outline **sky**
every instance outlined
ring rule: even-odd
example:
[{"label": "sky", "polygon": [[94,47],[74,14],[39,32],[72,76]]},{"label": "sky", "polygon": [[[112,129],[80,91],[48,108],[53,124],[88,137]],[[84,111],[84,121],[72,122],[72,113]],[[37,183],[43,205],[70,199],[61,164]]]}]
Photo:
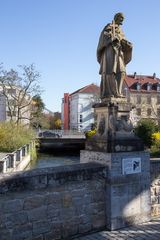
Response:
[{"label": "sky", "polygon": [[126,37],[133,45],[133,53],[132,60],[127,66],[127,74],[132,74],[137,71],[137,74],[152,75],[156,72],[156,76],[160,78],[160,13],[160,0],[0,0],[0,60],[8,70],[12,68],[16,69],[18,65],[29,65],[34,63],[37,71],[41,74],[40,83],[43,90],[42,98],[47,108],[52,111],[61,111],[61,103],[64,93],[71,93],[91,83],[100,84],[99,65],[96,59],[96,50],[100,34],[105,25],[113,20],[115,13],[120,12],[124,12],[125,18],[122,28]]}]

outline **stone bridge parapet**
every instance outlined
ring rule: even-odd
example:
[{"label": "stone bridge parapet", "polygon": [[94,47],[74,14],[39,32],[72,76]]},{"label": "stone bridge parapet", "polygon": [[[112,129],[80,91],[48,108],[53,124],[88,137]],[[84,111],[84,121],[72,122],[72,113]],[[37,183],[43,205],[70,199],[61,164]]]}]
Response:
[{"label": "stone bridge parapet", "polygon": [[89,232],[100,230],[105,228],[106,217],[105,216],[105,208],[106,204],[105,199],[105,181],[106,169],[102,165],[94,163],[90,163],[86,164],[80,164],[69,166],[53,168],[38,169],[25,172],[20,172],[9,174],[3,174],[0,178],[0,236],[4,239],[47,239],[71,239],[72,236],[79,235]]}]

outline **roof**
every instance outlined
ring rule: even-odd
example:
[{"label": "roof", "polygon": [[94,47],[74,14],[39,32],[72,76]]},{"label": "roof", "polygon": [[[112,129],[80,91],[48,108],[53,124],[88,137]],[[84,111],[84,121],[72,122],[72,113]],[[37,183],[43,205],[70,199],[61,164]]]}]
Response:
[{"label": "roof", "polygon": [[[141,86],[141,90],[139,91],[144,92],[157,92],[157,87],[156,89],[157,84],[160,84],[160,79],[155,77],[153,74],[153,76],[137,75],[127,75],[125,79],[125,82],[130,91],[134,91],[137,92],[137,84],[138,82]],[[147,85],[149,84],[153,85],[152,86],[150,91],[147,90]]]},{"label": "roof", "polygon": [[100,93],[100,89],[99,86],[98,86],[94,84],[91,84],[86,86],[82,88],[81,88],[74,92],[70,94],[70,96],[75,94],[78,93],[95,93],[99,94]]}]

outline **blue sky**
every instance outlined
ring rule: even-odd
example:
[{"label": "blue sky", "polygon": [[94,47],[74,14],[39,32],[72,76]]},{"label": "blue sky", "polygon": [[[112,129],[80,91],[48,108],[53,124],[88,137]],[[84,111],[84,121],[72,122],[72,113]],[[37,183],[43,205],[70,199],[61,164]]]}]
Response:
[{"label": "blue sky", "polygon": [[158,77],[160,77],[160,13],[160,0],[0,0],[0,62],[4,63],[5,68],[16,68],[17,65],[34,63],[41,76],[40,82],[44,92],[42,95],[46,107],[53,111],[61,111],[61,102],[64,92],[72,92],[86,85],[93,83],[100,84],[100,75],[98,74],[99,66],[96,60],[96,50],[99,37],[101,31],[106,24],[112,21],[114,14],[118,12],[123,12],[125,16],[125,20],[122,27],[125,33],[127,39],[133,43],[133,56],[132,61],[127,65],[127,74],[134,74],[132,73],[151,75],[155,72]]}]

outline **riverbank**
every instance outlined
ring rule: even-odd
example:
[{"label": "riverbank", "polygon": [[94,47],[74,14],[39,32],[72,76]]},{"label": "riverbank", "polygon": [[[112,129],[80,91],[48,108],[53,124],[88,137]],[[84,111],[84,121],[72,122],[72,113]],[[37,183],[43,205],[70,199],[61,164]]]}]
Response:
[{"label": "riverbank", "polygon": [[27,166],[30,162],[32,158],[33,153],[35,150],[35,143],[33,142],[30,143],[25,145],[15,151],[11,153],[0,153],[0,173],[7,173],[19,171],[23,171]]}]

